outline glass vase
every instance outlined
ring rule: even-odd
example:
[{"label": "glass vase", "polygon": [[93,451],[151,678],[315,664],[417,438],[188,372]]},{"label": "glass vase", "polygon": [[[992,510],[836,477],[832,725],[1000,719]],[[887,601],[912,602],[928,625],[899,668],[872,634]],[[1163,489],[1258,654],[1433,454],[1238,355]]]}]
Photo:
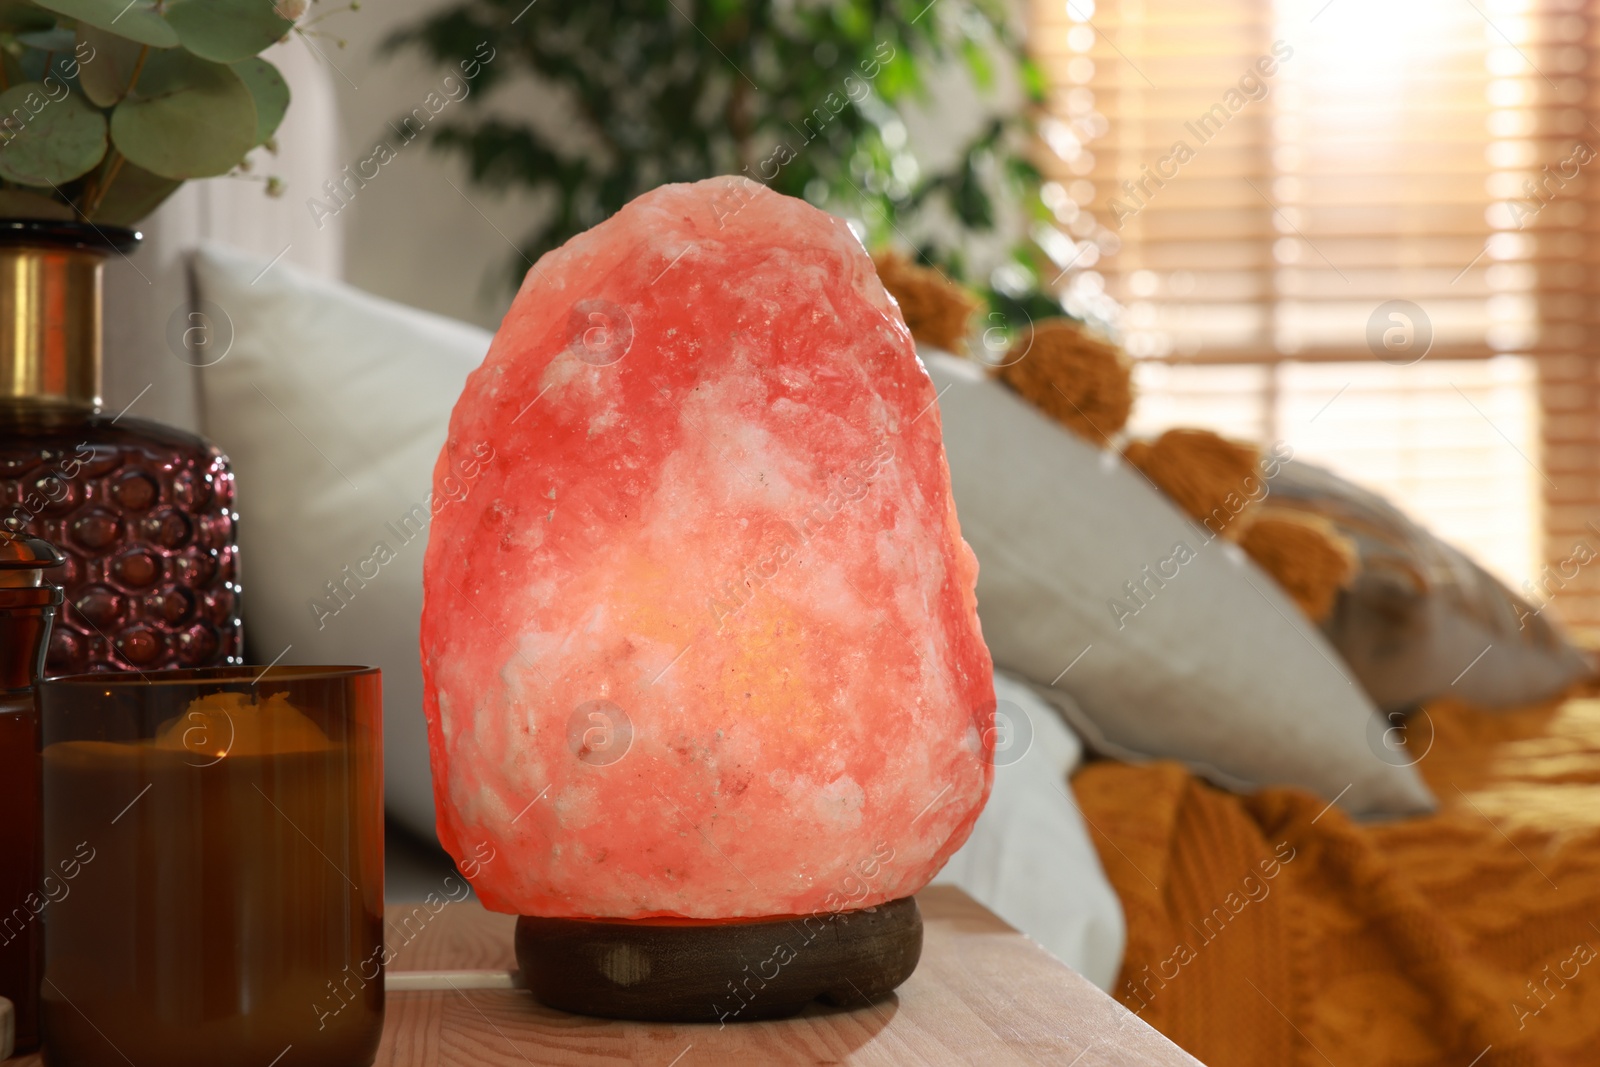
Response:
[{"label": "glass vase", "polygon": [[68,558],[58,577],[66,599],[48,645],[46,674],[209,667],[242,663],[233,479],[226,457],[201,437],[123,414],[110,416],[101,407],[102,273],[106,255],[131,251],[140,238],[132,230],[27,220],[0,220],[0,527],[43,538],[59,547]]}]

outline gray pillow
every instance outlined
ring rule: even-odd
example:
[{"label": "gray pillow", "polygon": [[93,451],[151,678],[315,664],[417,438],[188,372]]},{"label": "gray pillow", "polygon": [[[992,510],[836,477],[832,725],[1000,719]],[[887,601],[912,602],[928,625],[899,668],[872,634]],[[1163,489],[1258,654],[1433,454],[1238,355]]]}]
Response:
[{"label": "gray pillow", "polygon": [[1447,694],[1486,709],[1525,705],[1557,695],[1573,682],[1592,673],[1592,663],[1567,638],[1549,612],[1538,611],[1461,552],[1435,537],[1383,498],[1324,469],[1298,461],[1287,465],[1270,484],[1270,505],[1317,515],[1329,522],[1356,547],[1361,567],[1351,586],[1344,591],[1322,628],[1378,708],[1399,711]]},{"label": "gray pillow", "polygon": [[1091,748],[1123,758],[1171,758],[1232,789],[1284,784],[1309,790],[1358,814],[1395,815],[1429,811],[1436,803],[1414,769],[1381,757],[1382,722],[1363,693],[1342,670],[1337,654],[1273,583],[1236,549],[1193,524],[1117,455],[1098,450],[1062,429],[971,362],[931,351],[924,356],[938,391],[945,444],[962,532],[979,559],[978,605],[983,632],[997,665],[1073,699],[1060,702]]}]

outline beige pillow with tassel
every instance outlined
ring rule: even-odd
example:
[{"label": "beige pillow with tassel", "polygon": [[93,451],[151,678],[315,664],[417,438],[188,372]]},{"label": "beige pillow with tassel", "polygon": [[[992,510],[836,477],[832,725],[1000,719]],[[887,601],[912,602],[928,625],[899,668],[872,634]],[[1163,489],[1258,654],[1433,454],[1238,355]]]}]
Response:
[{"label": "beige pillow with tassel", "polygon": [[1358,815],[1402,815],[1430,811],[1436,803],[1413,766],[1397,766],[1381,745],[1385,724],[1327,642],[1288,597],[1233,544],[1214,536],[1190,520],[1117,454],[1095,448],[1053,422],[975,363],[926,349],[924,358],[937,389],[953,489],[963,533],[981,563],[976,594],[983,632],[997,665],[1069,699],[1057,702],[1091,749],[1122,759],[1179,759],[1204,777],[1238,790],[1278,784],[1306,789]]}]

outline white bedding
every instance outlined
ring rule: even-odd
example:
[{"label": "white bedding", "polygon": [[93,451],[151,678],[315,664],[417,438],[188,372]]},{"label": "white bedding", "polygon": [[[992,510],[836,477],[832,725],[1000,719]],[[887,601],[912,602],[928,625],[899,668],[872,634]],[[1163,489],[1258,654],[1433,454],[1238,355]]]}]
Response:
[{"label": "white bedding", "polygon": [[935,879],[935,884],[955,884],[1101,988],[1109,991],[1116,979],[1125,946],[1125,922],[1120,903],[1106,877],[1066,779],[1082,760],[1082,745],[1055,710],[1019,679],[996,672],[997,715],[996,766],[993,793],[970,838]]}]

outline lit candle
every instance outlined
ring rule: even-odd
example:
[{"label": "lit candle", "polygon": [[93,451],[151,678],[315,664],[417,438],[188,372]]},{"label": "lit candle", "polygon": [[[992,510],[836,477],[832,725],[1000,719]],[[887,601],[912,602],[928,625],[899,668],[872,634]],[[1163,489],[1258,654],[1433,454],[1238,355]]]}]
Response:
[{"label": "lit candle", "polygon": [[147,1062],[182,1067],[220,1062],[269,1063],[292,1042],[298,1064],[333,1065],[369,1062],[381,1027],[383,950],[381,818],[376,675],[301,668],[229,669],[120,676],[90,675],[46,682],[43,692],[45,869],[56,877],[44,911],[48,929],[43,1007],[45,1042],[55,1064],[78,1067]]}]

